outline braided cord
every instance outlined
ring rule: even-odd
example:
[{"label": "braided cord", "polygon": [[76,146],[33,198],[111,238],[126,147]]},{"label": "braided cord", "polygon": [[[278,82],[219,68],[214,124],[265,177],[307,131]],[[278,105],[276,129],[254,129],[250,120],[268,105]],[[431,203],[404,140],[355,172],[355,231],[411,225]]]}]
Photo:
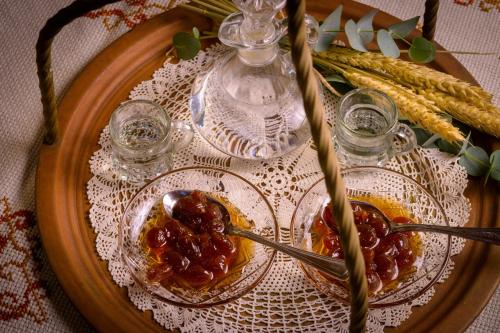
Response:
[{"label": "braided cord", "polygon": [[353,220],[353,213],[348,199],[345,193],[345,186],[340,174],[340,170],[336,156],[333,150],[332,138],[324,116],[325,112],[318,95],[317,82],[313,74],[312,61],[309,48],[306,42],[306,32],[304,23],[305,5],[305,0],[287,0],[288,19],[288,29],[290,36],[292,57],[296,70],[298,84],[302,92],[305,110],[310,126],[313,139],[318,148],[318,159],[325,177],[326,186],[333,203],[333,214],[338,225],[346,262],[350,277],[351,297],[351,305],[350,332],[364,332],[368,306],[367,284],[365,276],[365,267],[358,236]]},{"label": "braided cord", "polygon": [[426,0],[425,5],[424,19],[423,30],[423,37],[431,41],[434,39],[435,29],[436,29],[437,15],[439,7],[439,0]]},{"label": "braided cord", "polygon": [[44,139],[44,144],[52,145],[58,138],[59,131],[57,117],[57,104],[55,92],[51,64],[51,46],[54,38],[61,30],[66,25],[70,23],[74,20],[91,11],[102,7],[107,4],[119,1],[120,0],[77,0],[72,3],[58,12],[46,22],[45,26],[41,29],[36,46],[36,54],[37,72],[39,80],[39,86],[41,93],[41,98],[43,109],[44,120],[46,131]]}]

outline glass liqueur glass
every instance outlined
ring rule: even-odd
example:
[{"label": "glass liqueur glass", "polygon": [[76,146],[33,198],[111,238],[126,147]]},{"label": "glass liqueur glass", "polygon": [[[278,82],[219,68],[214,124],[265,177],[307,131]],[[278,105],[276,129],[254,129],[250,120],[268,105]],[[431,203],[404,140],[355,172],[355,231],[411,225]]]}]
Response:
[{"label": "glass liqueur glass", "polygon": [[349,92],[342,97],[337,113],[334,134],[335,149],[340,162],[347,166],[383,166],[394,156],[411,151],[416,145],[416,136],[409,126],[398,122],[398,113],[395,103],[385,94],[374,89],[361,88]]},{"label": "glass liqueur glass", "polygon": [[109,123],[113,164],[116,169],[121,180],[140,185],[172,169],[174,153],[185,147],[193,140],[193,130],[191,125],[183,121],[171,120],[165,109],[160,105],[152,101],[144,100],[132,100],[121,104],[113,113]]},{"label": "glass liqueur glass", "polygon": [[[281,156],[301,146],[311,137],[303,105],[301,94],[295,79],[295,70],[288,53],[279,49],[278,42],[286,33],[286,24],[275,18],[276,13],[284,7],[286,0],[265,0],[261,1],[235,0],[234,4],[242,11],[228,16],[221,25],[218,36],[222,43],[236,49],[216,60],[210,70],[199,75],[193,84],[190,106],[195,127],[202,136],[217,149],[231,156],[249,159],[266,159]],[[318,24],[311,16],[307,16],[308,38],[309,45],[314,45],[318,37]]]}]

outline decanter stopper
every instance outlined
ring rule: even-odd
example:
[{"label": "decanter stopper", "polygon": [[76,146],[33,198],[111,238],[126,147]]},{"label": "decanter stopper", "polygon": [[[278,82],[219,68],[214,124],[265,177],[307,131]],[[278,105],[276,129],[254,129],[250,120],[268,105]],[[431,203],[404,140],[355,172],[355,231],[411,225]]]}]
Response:
[{"label": "decanter stopper", "polygon": [[242,0],[234,0],[235,4],[242,12],[232,14],[224,20],[219,29],[219,38],[221,42],[229,46],[237,48],[241,61],[249,65],[259,66],[263,66],[273,61],[279,50],[276,43],[286,34],[286,26],[274,18],[277,12],[285,5],[286,1],[280,0],[260,0],[256,1]]}]

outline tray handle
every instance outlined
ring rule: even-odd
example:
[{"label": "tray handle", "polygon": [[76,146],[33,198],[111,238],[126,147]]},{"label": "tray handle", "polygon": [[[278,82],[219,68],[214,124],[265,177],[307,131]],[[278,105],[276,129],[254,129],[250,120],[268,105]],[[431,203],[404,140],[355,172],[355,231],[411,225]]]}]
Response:
[{"label": "tray handle", "polygon": [[57,116],[57,104],[54,87],[51,63],[51,46],[54,38],[62,29],[66,25],[89,12],[100,8],[107,4],[113,3],[120,0],[77,0],[59,11],[46,22],[45,26],[41,29],[36,46],[36,55],[37,71],[43,109],[44,120],[46,131],[44,138],[44,144],[51,145],[58,139],[59,132]]},{"label": "tray handle", "polygon": [[436,26],[438,9],[439,9],[439,0],[426,0],[425,5],[424,19],[423,28],[423,37],[431,41],[434,39],[435,30]]}]

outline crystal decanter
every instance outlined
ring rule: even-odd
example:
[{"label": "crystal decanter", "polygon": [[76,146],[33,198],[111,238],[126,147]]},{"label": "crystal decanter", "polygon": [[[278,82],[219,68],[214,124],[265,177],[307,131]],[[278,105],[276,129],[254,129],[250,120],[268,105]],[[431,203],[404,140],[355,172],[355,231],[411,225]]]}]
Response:
[{"label": "crystal decanter", "polygon": [[[199,75],[193,84],[190,106],[195,127],[206,140],[220,151],[235,157],[249,159],[267,159],[283,155],[303,145],[310,137],[309,126],[305,115],[301,94],[295,79],[295,71],[288,52],[279,49],[278,41],[286,34],[286,25],[274,16],[285,6],[286,0],[234,0],[235,5],[242,11],[228,16],[220,26],[218,36],[222,43],[234,48],[234,51],[216,60],[210,70]],[[310,16],[306,16],[306,23],[308,30],[308,44],[313,47],[318,37],[318,23]]]}]

